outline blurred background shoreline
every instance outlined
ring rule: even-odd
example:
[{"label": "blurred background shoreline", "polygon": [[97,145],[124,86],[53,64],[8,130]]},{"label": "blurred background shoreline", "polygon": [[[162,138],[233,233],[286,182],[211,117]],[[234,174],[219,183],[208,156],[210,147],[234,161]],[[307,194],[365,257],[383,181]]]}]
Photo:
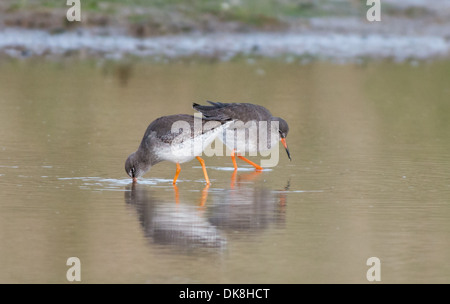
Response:
[{"label": "blurred background shoreline", "polygon": [[81,22],[69,22],[65,16],[69,8],[64,1],[34,0],[11,1],[5,0],[0,5],[0,57],[25,58],[33,56],[54,57],[83,57],[101,56],[118,60],[126,56],[161,58],[204,57],[225,60],[248,54],[266,57],[279,57],[292,56],[307,59],[323,59],[348,62],[369,58],[399,61],[448,58],[450,53],[450,2],[442,0],[435,1],[423,0],[400,1],[381,0],[381,22],[368,22],[365,15],[370,7],[366,5],[366,1],[346,0],[301,1],[297,0],[239,0],[217,1],[189,0],[147,1],[140,0],[130,1],[107,0],[103,1],[81,0]]}]

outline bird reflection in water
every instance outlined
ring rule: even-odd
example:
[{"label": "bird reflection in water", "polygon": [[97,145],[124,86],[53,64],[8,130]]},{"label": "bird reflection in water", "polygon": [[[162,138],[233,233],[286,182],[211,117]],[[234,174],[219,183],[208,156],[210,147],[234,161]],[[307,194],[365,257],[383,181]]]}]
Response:
[{"label": "bird reflection in water", "polygon": [[224,248],[226,244],[226,239],[218,229],[209,222],[205,216],[205,211],[204,207],[208,192],[208,186],[205,187],[201,194],[200,201],[197,206],[184,202],[179,193],[178,187],[174,185],[175,201],[156,197],[156,190],[150,190],[147,186],[134,183],[128,187],[130,191],[125,191],[125,200],[127,204],[131,205],[136,209],[140,223],[144,231],[146,237],[158,244],[173,245],[180,246],[187,249],[192,248]]},{"label": "bird reflection in water", "polygon": [[289,180],[283,189],[277,190],[269,190],[258,178],[265,173],[258,171],[239,175],[234,171],[231,178],[230,190],[220,192],[214,199],[212,203],[208,203],[209,213],[209,221],[223,231],[246,231],[251,232],[258,231],[262,231],[273,225],[278,228],[284,227],[287,202],[287,193],[289,189]]},{"label": "bird reflection in water", "polygon": [[283,189],[275,191],[267,189],[262,183],[256,183],[261,171],[255,171],[251,173],[239,175],[235,172],[232,176],[230,189],[210,190],[208,185],[201,191],[198,200],[195,204],[185,201],[177,186],[173,187],[173,199],[158,197],[166,193],[167,188],[153,188],[136,183],[130,184],[125,192],[125,202],[136,210],[139,221],[146,237],[153,243],[163,245],[174,245],[183,249],[206,248],[213,248],[221,250],[226,248],[229,231],[236,232],[246,232],[263,231],[272,226],[279,227],[284,227],[285,219],[286,197],[290,182]]}]

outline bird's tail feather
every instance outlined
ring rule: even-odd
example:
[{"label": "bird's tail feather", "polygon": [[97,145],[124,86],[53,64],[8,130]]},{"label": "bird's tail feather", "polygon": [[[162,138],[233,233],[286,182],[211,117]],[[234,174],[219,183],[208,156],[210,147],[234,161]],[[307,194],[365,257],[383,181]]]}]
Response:
[{"label": "bird's tail feather", "polygon": [[193,108],[197,111],[203,114],[204,117],[211,120],[228,121],[232,120],[232,118],[224,113],[220,111],[215,111],[218,109],[222,108],[226,106],[226,104],[213,102],[212,101],[208,101],[208,103],[212,104],[212,106],[201,105],[196,103],[193,103]]}]

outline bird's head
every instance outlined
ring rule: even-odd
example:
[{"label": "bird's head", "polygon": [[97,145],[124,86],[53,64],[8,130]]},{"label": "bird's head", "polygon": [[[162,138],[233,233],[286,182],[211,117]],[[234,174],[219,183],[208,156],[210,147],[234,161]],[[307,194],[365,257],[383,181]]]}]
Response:
[{"label": "bird's head", "polygon": [[130,154],[127,159],[125,163],[125,170],[128,175],[133,179],[133,182],[136,182],[138,178],[142,176],[150,169],[151,165],[149,162],[141,161],[143,160],[139,159],[138,155],[135,151],[134,153]]},{"label": "bird's head", "polygon": [[289,130],[289,127],[286,121],[283,119],[279,117],[274,117],[273,120],[278,122],[278,130],[280,138],[280,140],[284,147],[287,153],[289,160],[291,160],[291,158],[289,150],[287,145],[286,138],[288,134]]}]

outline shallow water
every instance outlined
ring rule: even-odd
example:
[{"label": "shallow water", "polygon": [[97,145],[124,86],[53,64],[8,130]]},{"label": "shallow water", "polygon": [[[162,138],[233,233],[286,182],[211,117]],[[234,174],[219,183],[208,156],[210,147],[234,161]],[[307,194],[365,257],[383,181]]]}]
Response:
[{"label": "shallow water", "polygon": [[[62,56],[79,52],[81,57],[87,54],[99,54],[109,58],[120,58],[128,56],[146,57],[151,56],[157,61],[169,58],[182,58],[195,56],[220,59],[226,61],[241,55],[260,56],[276,58],[287,56],[290,61],[292,56],[302,57],[306,60],[313,58],[324,58],[338,62],[356,62],[364,58],[388,58],[400,62],[412,59],[420,60],[439,57],[448,57],[450,49],[450,43],[446,37],[445,31],[436,30],[443,27],[433,27],[431,32],[422,27],[419,34],[405,33],[395,33],[392,28],[396,28],[395,23],[386,22],[390,26],[388,32],[366,34],[377,29],[379,25],[373,25],[363,33],[355,33],[368,25],[363,23],[356,23],[353,29],[354,33],[325,33],[321,30],[315,31],[284,33],[229,33],[178,35],[173,35],[162,37],[136,38],[118,34],[110,35],[98,34],[82,30],[57,34],[53,34],[40,30],[27,30],[12,28],[0,30],[0,51],[14,58],[19,58],[33,56]],[[320,28],[323,22],[330,23],[328,19],[319,18],[311,22]],[[347,20],[351,22],[357,20]]]},{"label": "shallow water", "polygon": [[[367,258],[378,257],[381,262],[381,283],[450,283],[450,267],[447,260],[450,255],[450,109],[449,94],[450,62],[404,64],[374,63],[355,65],[337,65],[322,63],[299,64],[255,59],[243,59],[225,63],[185,62],[162,64],[129,61],[122,63],[29,61],[5,62],[0,63],[0,242],[0,282],[39,283],[65,283],[68,257],[78,257],[81,262],[81,281],[89,283],[366,283]],[[230,157],[204,157],[212,185],[206,188],[198,161],[183,164],[177,188],[172,187],[175,164],[159,163],[133,187],[124,171],[124,162],[129,153],[135,151],[148,124],[157,117],[177,113],[193,113],[191,102],[203,103],[206,99],[225,102],[237,101],[259,103],[289,122],[288,144],[293,158],[290,163],[281,147],[278,166],[260,173],[254,171],[245,163],[238,160],[239,170],[234,174]]]}]

